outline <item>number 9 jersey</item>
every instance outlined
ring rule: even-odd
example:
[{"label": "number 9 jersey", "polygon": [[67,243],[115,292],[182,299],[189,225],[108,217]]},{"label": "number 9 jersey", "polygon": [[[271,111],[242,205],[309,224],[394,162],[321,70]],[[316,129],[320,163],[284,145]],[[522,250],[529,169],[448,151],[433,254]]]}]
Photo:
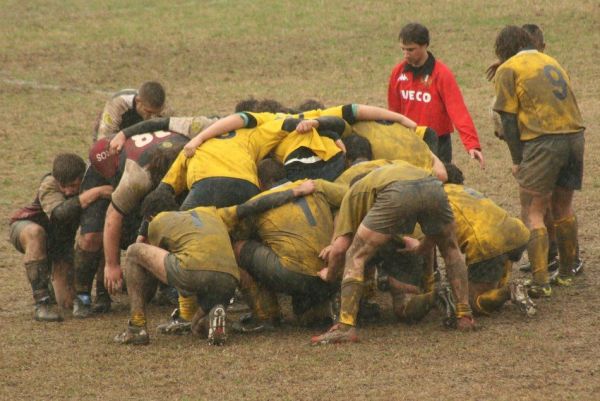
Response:
[{"label": "number 9 jersey", "polygon": [[494,111],[517,114],[521,141],[528,141],[544,135],[553,134],[568,134],[581,132],[584,128],[580,111],[573,93],[568,75],[556,60],[549,56],[536,50],[523,50],[503,63],[497,70],[495,81],[496,100],[493,107]]}]

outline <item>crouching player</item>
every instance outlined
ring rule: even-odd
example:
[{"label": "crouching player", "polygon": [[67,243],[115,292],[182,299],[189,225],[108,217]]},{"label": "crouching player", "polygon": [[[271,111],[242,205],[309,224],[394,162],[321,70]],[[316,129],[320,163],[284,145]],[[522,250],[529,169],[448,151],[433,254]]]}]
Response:
[{"label": "crouching player", "polygon": [[176,213],[179,207],[170,191],[155,191],[146,197],[142,206],[142,214],[151,220],[148,228],[147,243],[135,243],[128,248],[125,266],[125,274],[130,302],[131,316],[126,330],[114,338],[115,342],[126,344],[147,344],[149,340],[145,312],[147,290],[153,289],[156,279],[175,287],[191,303],[185,307],[193,310],[192,333],[207,335],[209,344],[222,345],[226,339],[225,324],[225,310],[223,306],[232,298],[239,281],[240,276],[229,235],[239,220],[251,214],[259,213],[314,191],[314,182],[308,181],[302,185],[287,191],[279,192],[229,208],[200,207]]},{"label": "crouching player", "polygon": [[19,252],[24,253],[25,270],[32,289],[35,303],[34,319],[40,321],[61,321],[63,316],[49,308],[51,294],[48,289],[51,270],[57,303],[61,308],[71,308],[73,301],[73,290],[69,278],[73,268],[73,248],[75,232],[77,228],[81,211],[98,199],[110,197],[113,188],[109,186],[101,186],[79,194],[81,182],[86,168],[83,158],[71,153],[64,153],[56,156],[53,162],[52,174],[45,175],[40,184],[36,198],[30,206],[23,207],[12,215],[10,227],[10,241]]}]

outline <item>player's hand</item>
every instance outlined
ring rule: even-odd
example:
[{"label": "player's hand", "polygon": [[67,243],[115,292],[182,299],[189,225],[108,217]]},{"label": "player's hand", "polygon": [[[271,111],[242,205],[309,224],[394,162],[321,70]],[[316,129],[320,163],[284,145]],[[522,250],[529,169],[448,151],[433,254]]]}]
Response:
[{"label": "player's hand", "polygon": [[513,164],[511,170],[513,176],[516,177],[517,173],[518,175],[519,169],[519,165],[517,164]]},{"label": "player's hand", "polygon": [[122,278],[123,278],[121,266],[117,264],[113,265],[106,264],[104,268],[104,283],[106,288],[111,295],[116,295],[117,291],[122,288]]},{"label": "player's hand", "polygon": [[419,253],[421,246],[421,242],[417,239],[408,236],[404,236],[402,237],[405,247],[397,250],[398,253],[404,253],[408,252],[415,253]]},{"label": "player's hand", "polygon": [[347,153],[347,149],[346,149],[345,145],[341,139],[337,139],[339,140],[335,140],[335,145],[345,154]]},{"label": "player's hand", "polygon": [[329,269],[326,267],[322,269],[318,272],[318,275],[323,281],[328,282],[328,275]]},{"label": "player's hand", "polygon": [[115,135],[112,139],[109,144],[109,154],[113,155],[119,153],[123,147],[126,141],[126,139],[125,134],[121,131]]},{"label": "player's hand", "polygon": [[476,160],[479,162],[481,170],[485,168],[484,159],[483,155],[481,151],[477,149],[471,149],[468,151],[470,158]]},{"label": "player's hand", "polygon": [[501,61],[495,61],[494,63],[490,64],[486,70],[486,77],[488,81],[492,81],[495,75],[497,70],[501,63],[499,62]]},{"label": "player's hand", "polygon": [[323,248],[319,254],[319,258],[327,262],[332,249],[333,248],[332,245],[329,245],[324,248]]},{"label": "player's hand", "polygon": [[313,128],[316,129],[319,125],[319,121],[315,119],[310,119],[306,120],[303,120],[297,125],[296,130],[299,133],[307,133],[311,132]]},{"label": "player's hand", "polygon": [[184,146],[183,150],[186,157],[189,158],[193,157],[198,146],[199,146],[203,143],[201,141],[198,143],[192,143],[192,141],[190,141]]},{"label": "player's hand", "polygon": [[114,189],[111,185],[102,185],[104,186],[97,187],[99,191],[99,197],[102,198],[106,199],[110,199],[111,196]]},{"label": "player's hand", "polygon": [[307,180],[293,189],[293,192],[295,197],[299,197],[311,194],[315,191],[316,187],[316,186],[313,180]]}]

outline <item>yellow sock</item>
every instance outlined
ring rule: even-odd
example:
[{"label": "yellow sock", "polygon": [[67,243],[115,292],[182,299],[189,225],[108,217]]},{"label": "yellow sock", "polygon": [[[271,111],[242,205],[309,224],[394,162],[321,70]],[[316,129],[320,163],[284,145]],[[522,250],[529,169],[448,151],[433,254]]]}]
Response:
[{"label": "yellow sock", "polygon": [[456,317],[459,319],[463,317],[472,317],[472,311],[469,305],[470,304],[457,303],[456,306]]},{"label": "yellow sock", "polygon": [[481,294],[476,298],[474,307],[476,311],[484,315],[488,315],[492,312],[498,310],[504,303],[510,299],[510,290],[508,286],[503,286],[503,287],[496,289],[489,290]]},{"label": "yellow sock", "polygon": [[529,258],[531,265],[533,278],[533,282],[538,285],[545,285],[549,283],[547,262],[548,256],[548,249],[549,245],[548,238],[548,234],[545,227],[531,230],[530,238],[527,249]]},{"label": "yellow sock", "polygon": [[179,300],[178,298],[179,306],[179,317],[187,321],[191,321],[196,312],[198,308],[197,299],[195,295],[188,297],[182,296],[184,295],[179,294]]},{"label": "yellow sock", "polygon": [[363,278],[353,278],[351,277],[343,279],[341,286],[341,302],[339,322],[349,326],[356,326],[356,321],[363,289],[364,282]]},{"label": "yellow sock", "polygon": [[145,327],[147,323],[145,315],[143,312],[133,312],[130,318],[130,324],[133,326],[141,327]]},{"label": "yellow sock", "polygon": [[558,221],[556,221],[554,225],[556,233],[558,251],[559,255],[560,271],[560,276],[568,276],[572,275],[572,269],[576,263],[578,250],[578,230],[576,217],[574,215]]}]

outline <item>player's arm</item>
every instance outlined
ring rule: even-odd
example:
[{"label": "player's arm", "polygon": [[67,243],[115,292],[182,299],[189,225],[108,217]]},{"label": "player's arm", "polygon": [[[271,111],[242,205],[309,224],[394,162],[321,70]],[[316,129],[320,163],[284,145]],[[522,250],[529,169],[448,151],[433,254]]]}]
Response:
[{"label": "player's arm", "polygon": [[264,195],[260,195],[251,199],[243,204],[238,206],[236,211],[238,219],[242,219],[250,215],[259,214],[287,203],[298,197],[301,197],[313,193],[315,189],[315,184],[313,180],[308,180],[291,189],[284,191],[278,191]]},{"label": "player's arm", "polygon": [[224,118],[220,119],[205,129],[197,135],[189,142],[185,145],[184,150],[186,156],[191,157],[194,155],[196,148],[202,144],[205,141],[211,138],[242,128],[252,128],[256,126],[256,119],[249,113],[242,112],[243,113],[232,114]]},{"label": "player's arm", "polygon": [[380,107],[360,104],[356,105],[356,118],[358,121],[369,120],[383,120],[396,122],[408,128],[414,129],[418,126],[416,123],[407,117],[402,114],[386,109]]},{"label": "player's arm", "polygon": [[120,264],[120,246],[121,232],[123,220],[123,215],[111,203],[107,209],[103,234],[103,242],[105,262],[104,271],[105,281],[105,285],[109,292],[114,295],[119,288],[120,290],[122,283],[122,270]]},{"label": "player's arm", "polygon": [[522,160],[523,145],[520,139],[520,132],[518,126],[518,122],[517,115],[515,114],[504,112],[499,112],[504,133],[504,139],[508,146],[511,156],[514,165],[519,165]]},{"label": "player's arm", "polygon": [[69,222],[78,219],[81,211],[97,200],[102,198],[107,199],[111,196],[113,189],[110,185],[101,186],[92,188],[76,196],[70,197],[54,207],[51,212],[50,216],[50,220],[59,224]]}]

